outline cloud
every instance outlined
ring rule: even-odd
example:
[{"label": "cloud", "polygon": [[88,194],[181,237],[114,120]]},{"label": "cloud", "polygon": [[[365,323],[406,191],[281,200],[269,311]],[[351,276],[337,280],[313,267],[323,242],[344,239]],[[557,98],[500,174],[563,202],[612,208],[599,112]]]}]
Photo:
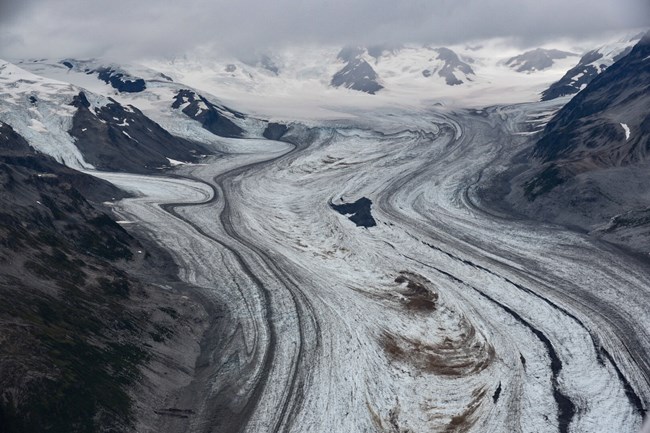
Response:
[{"label": "cloud", "polygon": [[647,0],[434,0],[203,0],[174,1],[170,0],[116,0],[109,2],[94,0],[3,0],[0,12],[0,57],[84,57],[108,55],[127,58],[142,56],[175,55],[199,45],[212,44],[217,49],[238,53],[247,53],[295,43],[362,44],[418,42],[448,44],[489,37],[510,37],[530,44],[558,37],[587,37],[607,31],[646,26],[650,12]]}]

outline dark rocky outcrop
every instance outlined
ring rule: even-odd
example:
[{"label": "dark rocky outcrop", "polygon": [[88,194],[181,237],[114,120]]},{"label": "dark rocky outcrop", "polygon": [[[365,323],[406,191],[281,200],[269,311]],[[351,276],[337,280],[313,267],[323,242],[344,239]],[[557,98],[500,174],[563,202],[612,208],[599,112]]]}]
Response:
[{"label": "dark rocky outcrop", "polygon": [[288,126],[282,124],[270,122],[267,126],[263,132],[263,137],[272,140],[279,140],[285,135],[288,130]]},{"label": "dark rocky outcrop", "polygon": [[600,70],[607,67],[604,63],[598,64],[597,62],[602,58],[602,54],[597,51],[588,51],[580,60],[576,66],[572,68],[558,81],[552,84],[549,88],[542,92],[541,100],[545,101],[568,95],[576,94],[585,86],[589,83],[599,74]]},{"label": "dark rocky outcrop", "polygon": [[349,89],[360,91],[370,94],[374,94],[384,88],[377,82],[378,76],[372,67],[364,59],[357,59],[350,62],[333,76],[330,84],[334,87],[345,87]]},{"label": "dark rocky outcrop", "polygon": [[378,81],[379,77],[370,64],[365,61],[361,56],[365,53],[365,49],[358,47],[345,47],[339,53],[337,57],[340,60],[346,62],[346,65],[333,76],[330,84],[334,87],[342,87],[363,92],[370,94],[374,94],[384,88]]},{"label": "dark rocky outcrop", "polygon": [[98,77],[101,80],[107,83],[120,92],[134,93],[141,92],[146,89],[146,84],[144,80],[145,79],[129,77],[123,73],[109,67],[106,67],[97,69]]},{"label": "dark rocky outcrop", "polygon": [[241,113],[213,104],[202,96],[189,89],[183,89],[177,93],[172,104],[172,108],[177,109],[181,108],[184,114],[200,123],[203,128],[216,135],[224,137],[238,138],[242,136],[245,131],[224,115],[224,111],[230,113],[232,116],[243,119],[245,116]]},{"label": "dark rocky outcrop", "polygon": [[162,167],[170,167],[168,158],[188,162],[196,162],[200,155],[210,153],[203,146],[173,136],[133,106],[125,107],[113,100],[108,104],[93,111],[83,91],[73,99],[72,105],[77,107],[69,133],[75,138],[75,143],[87,161],[100,170],[121,171],[140,173],[151,173]]},{"label": "dark rocky outcrop", "polygon": [[455,73],[459,73],[465,75],[474,75],[474,72],[470,65],[462,61],[454,51],[450,49],[442,47],[433,50],[438,53],[437,59],[444,62],[441,67],[433,69],[425,69],[422,73],[425,77],[429,77],[436,73],[441,77],[445,79],[446,84],[451,86],[463,84],[463,81],[456,76]]},{"label": "dark rocky outcrop", "polygon": [[3,162],[20,166],[38,173],[47,173],[56,172],[57,178],[77,190],[86,198],[97,203],[130,197],[127,193],[110,183],[95,177],[87,175],[58,163],[51,158],[37,153],[27,142],[23,137],[18,134],[8,125],[0,122],[0,156]]},{"label": "dark rocky outcrop", "polygon": [[332,203],[329,204],[334,210],[341,214],[346,216],[359,227],[363,227],[367,228],[376,226],[376,222],[372,216],[371,209],[372,201],[365,197],[363,197],[352,203],[345,203],[337,205]]},{"label": "dark rocky outcrop", "polygon": [[334,75],[330,84],[334,87],[344,87],[348,89],[356,90],[373,95],[385,87],[378,83],[379,77],[370,64],[361,57],[365,53],[365,49],[358,47],[345,47],[338,54],[338,59],[346,62],[345,66]]}]

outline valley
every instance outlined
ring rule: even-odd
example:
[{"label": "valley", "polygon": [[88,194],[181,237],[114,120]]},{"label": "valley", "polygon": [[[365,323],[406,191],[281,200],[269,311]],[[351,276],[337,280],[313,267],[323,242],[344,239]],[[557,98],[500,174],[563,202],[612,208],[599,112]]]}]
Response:
[{"label": "valley", "polygon": [[[124,65],[101,59],[23,59],[0,62],[0,183],[3,195],[0,284],[5,301],[0,320],[0,431],[243,432],[603,432],[632,433],[640,430],[650,404],[650,285],[648,194],[650,34],[632,32],[587,50],[567,44],[524,51],[496,39],[475,45],[306,46],[245,60],[212,57],[200,49],[172,59],[161,57]],[[70,410],[78,399],[84,400],[83,411]]]},{"label": "valley", "polygon": [[[143,227],[175,256],[183,280],[204,290],[229,312],[220,319],[213,347],[206,347],[203,381],[170,397],[170,407],[193,410],[194,415],[182,420],[159,420],[172,431],[323,431],[424,431],[455,427],[475,431],[592,431],[637,431],[650,395],[647,360],[650,340],[647,330],[637,325],[648,320],[650,298],[647,265],[587,237],[553,225],[535,224],[494,211],[479,195],[481,183],[499,170],[498,164],[519,150],[526,137],[516,135],[524,119],[540,108],[530,105],[493,108],[480,114],[442,110],[387,115],[311,128],[293,126],[284,139],[292,144],[269,142],[266,153],[224,155],[174,169],[174,178],[97,174],[126,190],[143,194],[140,198],[122,200],[114,205],[118,215]],[[361,228],[329,207],[329,202],[350,202],[369,196],[377,227]],[[405,119],[419,118],[417,123],[404,130]]]}]

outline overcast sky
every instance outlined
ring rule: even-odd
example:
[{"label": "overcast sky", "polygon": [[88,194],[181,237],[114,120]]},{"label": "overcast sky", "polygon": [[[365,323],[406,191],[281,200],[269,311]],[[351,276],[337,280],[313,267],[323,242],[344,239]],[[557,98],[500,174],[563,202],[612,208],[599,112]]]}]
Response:
[{"label": "overcast sky", "polygon": [[439,44],[449,44],[490,37],[512,37],[523,45],[533,45],[558,37],[594,37],[605,31],[650,26],[650,1],[646,0],[299,0],[24,0],[0,0],[0,57],[85,57],[109,55],[115,57],[133,58],[141,56],[175,55],[201,44],[212,43],[218,48],[242,55],[282,45],[301,43],[326,43],[330,44],[423,42]]}]

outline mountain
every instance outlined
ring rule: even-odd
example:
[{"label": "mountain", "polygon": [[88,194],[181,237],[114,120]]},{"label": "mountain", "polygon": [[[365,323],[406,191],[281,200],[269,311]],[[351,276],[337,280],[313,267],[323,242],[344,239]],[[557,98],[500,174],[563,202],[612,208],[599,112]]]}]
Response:
[{"label": "mountain", "polygon": [[333,75],[331,82],[331,86],[336,87],[342,87],[363,92],[370,94],[374,94],[384,88],[378,81],[379,77],[370,64],[362,57],[366,50],[358,47],[346,47],[341,50],[337,56],[338,60],[345,62],[345,66]]},{"label": "mountain", "polygon": [[590,83],[587,87],[564,106],[547,125],[540,140],[535,145],[534,156],[548,162],[563,160],[589,159],[594,167],[605,167],[625,165],[645,160],[649,145],[650,125],[650,114],[648,110],[650,99],[650,32],[626,55]]},{"label": "mountain", "polygon": [[[135,93],[144,91],[146,87],[144,79],[137,77],[132,78],[125,75],[125,73],[118,71],[110,67],[102,67],[97,70],[98,78],[111,86],[120,92],[126,92]],[[72,68],[72,63],[67,62],[70,68]],[[90,74],[96,71],[88,71],[89,75]]]},{"label": "mountain", "polygon": [[224,107],[220,107],[211,102],[205,97],[189,89],[181,89],[177,93],[171,106],[174,109],[179,109],[188,117],[200,123],[202,127],[217,136],[235,138],[244,136],[244,130],[227,117],[222,114],[226,112],[239,119],[246,119],[242,113]]},{"label": "mountain", "polygon": [[528,213],[553,221],[598,231],[602,235],[635,248],[644,246],[643,236],[650,235],[650,197],[647,186],[650,180],[650,73],[650,33],[647,33],[630,52],[604,71],[554,115],[533,148],[534,167],[521,176],[523,196],[519,206],[528,209]]},{"label": "mountain", "polygon": [[464,83],[463,79],[467,81],[472,81],[471,76],[475,75],[473,70],[470,65],[460,60],[459,56],[452,49],[441,47],[432,50],[437,53],[437,57],[432,59],[434,64],[423,70],[422,73],[424,77],[429,77],[436,73],[440,77],[444,78],[446,84],[450,86],[458,85]]},{"label": "mountain", "polygon": [[[537,99],[540,93],[562,78],[578,59],[567,50],[551,50],[535,49],[522,53],[502,40],[488,40],[477,46],[453,45],[444,47],[420,44],[352,46],[309,45],[285,47],[266,54],[266,62],[258,56],[252,61],[217,54],[208,48],[198,49],[170,59],[149,59],[145,66],[173,79],[176,86],[183,82],[197,93],[219,95],[227,104],[238,111],[257,113],[261,116],[295,120],[297,116],[326,111],[331,116],[334,107],[348,108],[358,103],[362,96],[365,105],[417,105],[438,102],[451,105],[479,107],[497,104],[525,102]],[[136,68],[122,68],[133,79],[143,77],[147,87],[144,92],[119,95],[133,99],[155,91],[154,85],[173,87],[171,83],[156,83],[152,72],[141,72]],[[174,126],[143,109],[145,113],[165,127]],[[244,129],[240,121],[224,111],[223,115]],[[376,94],[378,98],[365,98],[363,94]],[[628,37],[623,45],[630,45]]]},{"label": "mountain", "polygon": [[36,75],[9,63],[4,63],[0,68],[0,90],[5,96],[0,102],[0,119],[11,126],[37,150],[73,167],[144,173],[171,166],[169,159],[194,162],[200,155],[210,153],[205,147],[190,141],[174,137],[132,105],[124,106],[112,98],[90,92],[74,85]]},{"label": "mountain", "polygon": [[6,124],[0,123],[0,277],[0,353],[0,432],[54,431],[134,431],[138,411],[151,412],[159,409],[149,390],[157,388],[162,395],[170,389],[166,378],[179,374],[178,369],[194,368],[184,357],[196,350],[187,340],[200,337],[202,330],[200,315],[195,315],[202,307],[193,300],[185,301],[177,290],[161,291],[143,279],[156,274],[174,282],[173,264],[166,255],[137,241],[98,206],[101,201],[123,198],[126,194],[108,183],[64,166],[32,149],[24,138]]},{"label": "mountain", "polygon": [[[337,59],[346,62],[345,66],[334,75],[331,81],[333,87],[343,87],[368,93],[373,95],[385,87],[380,83],[381,77],[369,62],[374,62],[375,66],[382,68],[385,61],[407,53],[400,48],[388,46],[373,46],[368,48],[360,47],[346,47],[339,52]],[[447,86],[456,86],[471,80],[475,74],[471,66],[459,58],[458,54],[448,48],[442,47],[440,48],[425,48],[429,55],[428,59],[421,69],[422,76],[426,78],[434,76],[441,77]],[[405,71],[408,62],[401,67]],[[395,75],[390,72],[386,75]]]},{"label": "mountain", "polygon": [[73,115],[72,126],[69,132],[85,160],[99,170],[122,171],[137,173],[146,173],[153,172],[162,167],[168,167],[171,163],[170,159],[186,162],[197,162],[200,156],[210,152],[204,146],[173,136],[133,106],[126,107],[109,98],[110,102],[103,106],[92,108],[83,91],[74,97],[71,103],[77,110]]},{"label": "mountain", "polygon": [[589,51],[582,56],[577,65],[566,72],[564,76],[541,93],[541,100],[545,101],[568,95],[576,94],[590,82],[600,73],[612,64],[627,54],[640,39],[643,34],[638,34],[634,36],[621,39],[613,43],[605,45],[593,50]]},{"label": "mountain", "polygon": [[38,60],[13,63],[0,61],[0,120],[10,125],[36,149],[71,167],[140,173],[153,173],[178,162],[195,163],[203,156],[213,153],[223,138],[243,137],[260,138],[267,122],[252,118],[227,107],[211,95],[199,92],[186,85],[175,82],[164,74],[140,66],[118,65],[95,60],[79,61],[72,58],[60,61]]},{"label": "mountain", "polygon": [[538,48],[533,50],[527,51],[519,55],[510,58],[504,63],[508,66],[514,69],[518,72],[531,72],[543,70],[549,68],[554,64],[554,60],[561,59],[577,55],[570,52],[553,49],[548,49]]}]

